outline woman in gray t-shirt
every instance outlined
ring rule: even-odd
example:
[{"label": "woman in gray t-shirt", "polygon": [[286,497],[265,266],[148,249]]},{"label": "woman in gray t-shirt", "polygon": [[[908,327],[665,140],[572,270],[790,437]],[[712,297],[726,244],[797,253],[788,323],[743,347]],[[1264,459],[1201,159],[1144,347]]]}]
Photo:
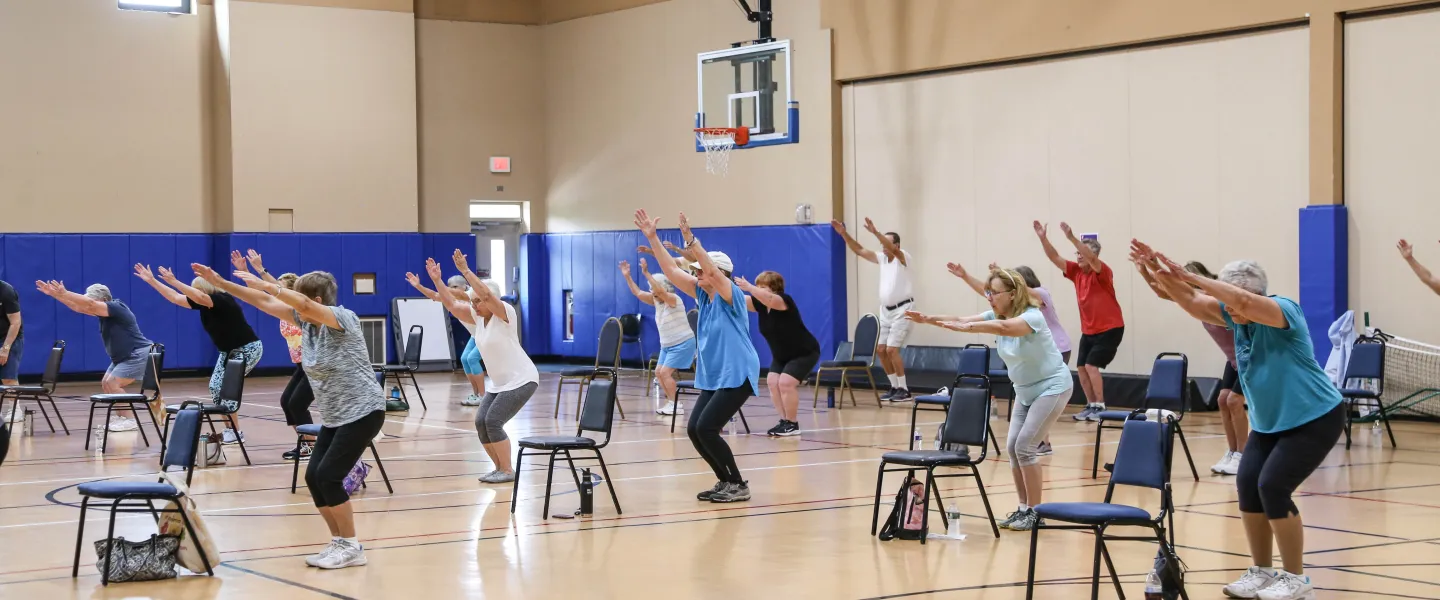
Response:
[{"label": "woman in gray t-shirt", "polygon": [[315,270],[299,278],[292,290],[264,281],[247,272],[234,273],[248,288],[229,282],[207,266],[194,263],[195,274],[219,288],[273,316],[298,326],[302,331],[303,368],[313,390],[322,424],[306,472],[306,484],[333,537],[330,546],[306,560],[309,565],[327,569],[366,565],[366,558],[356,536],[353,513],[343,481],[383,426],[385,398],[375,377],[356,313],[336,304],[337,284],[332,274]]}]

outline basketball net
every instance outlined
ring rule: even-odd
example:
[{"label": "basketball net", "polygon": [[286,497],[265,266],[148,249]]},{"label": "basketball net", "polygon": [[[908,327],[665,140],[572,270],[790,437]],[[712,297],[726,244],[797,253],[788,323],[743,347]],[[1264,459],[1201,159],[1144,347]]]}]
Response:
[{"label": "basketball net", "polygon": [[696,128],[695,133],[697,143],[704,149],[706,157],[706,169],[708,173],[724,176],[728,175],[728,164],[731,153],[738,144],[742,145],[748,142],[748,130],[735,128]]}]

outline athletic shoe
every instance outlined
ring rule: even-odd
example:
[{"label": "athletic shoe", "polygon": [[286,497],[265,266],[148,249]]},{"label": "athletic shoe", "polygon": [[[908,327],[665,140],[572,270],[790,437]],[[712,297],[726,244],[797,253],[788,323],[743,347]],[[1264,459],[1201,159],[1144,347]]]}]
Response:
[{"label": "athletic shoe", "polygon": [[1038,524],[1043,524],[1043,520],[1039,518],[1037,513],[1032,509],[1028,510],[1007,528],[1013,531],[1030,531]]},{"label": "athletic shoe", "polygon": [[797,436],[801,434],[801,430],[799,424],[793,421],[783,420],[780,426],[780,431],[771,434],[780,437]]},{"label": "athletic shoe", "polygon": [[1291,574],[1281,570],[1277,570],[1277,576],[1271,584],[1256,594],[1256,598],[1260,600],[1314,600],[1315,596],[1312,584],[1307,576]]},{"label": "athletic shoe", "polygon": [[670,402],[656,411],[657,413],[666,416],[676,415],[676,416],[685,414],[683,405],[674,402]]},{"label": "athletic shoe", "polygon": [[1104,406],[1091,405],[1087,405],[1083,410],[1073,416],[1074,421],[1099,421],[1098,413],[1104,410]]},{"label": "athletic shoe", "polygon": [[887,401],[892,399],[896,395],[899,390],[896,388],[890,388],[885,394],[881,395],[881,400]]},{"label": "athletic shoe", "polygon": [[108,426],[109,432],[126,432],[138,430],[138,423],[136,419],[125,417],[119,417],[111,420]]},{"label": "athletic shoe", "polygon": [[785,428],[787,421],[782,419],[775,426],[771,428],[767,431],[767,435],[773,437],[777,437],[781,434],[779,432]]},{"label": "athletic shoe", "polygon": [[710,490],[704,491],[697,494],[697,499],[703,501],[709,501],[717,493],[723,490],[727,484],[724,482],[717,482]]},{"label": "athletic shoe", "polygon": [[476,394],[472,393],[465,398],[461,400],[460,405],[469,407],[478,406],[480,403],[480,398]]},{"label": "athletic shoe", "polygon": [[711,503],[729,503],[747,501],[751,499],[751,494],[749,490],[747,481],[739,483],[728,483],[720,490],[713,493],[710,498]]},{"label": "athletic shoe", "polygon": [[[300,447],[299,454],[299,458],[307,458],[311,456],[313,452],[313,443],[302,443]],[[283,459],[287,461],[292,461],[296,459],[296,450],[292,449],[283,453]]]},{"label": "athletic shoe", "polygon": [[236,432],[233,429],[227,428],[223,432],[222,438],[223,438],[222,444],[235,444],[244,439],[244,435],[241,431],[237,438]]},{"label": "athletic shoe", "polygon": [[1010,529],[1012,525],[1024,515],[1026,511],[1020,511],[1018,510],[1009,514],[1008,514],[1004,520],[998,524],[998,527],[1002,529]]},{"label": "athletic shoe", "polygon": [[1220,473],[1226,475],[1237,475],[1242,456],[1242,453],[1238,452],[1231,453],[1228,461],[1223,465],[1221,467]]},{"label": "athletic shoe", "polygon": [[1253,599],[1258,597],[1258,593],[1267,588],[1278,580],[1278,571],[1274,576],[1258,566],[1252,566],[1239,579],[1223,588],[1224,594],[1230,598],[1245,599]]},{"label": "athletic shoe", "polygon": [[4,422],[11,424],[23,422],[23,413],[18,411],[6,410],[0,407],[0,411],[3,411],[4,418]]},{"label": "athletic shoe", "polygon": [[336,549],[320,560],[316,566],[323,569],[338,569],[364,565],[368,563],[361,545],[351,543],[341,539],[336,544]]},{"label": "athletic shoe", "polygon": [[1222,474],[1224,473],[1223,469],[1229,462],[1234,451],[1227,451],[1217,463],[1210,468],[1211,472],[1217,474]]},{"label": "athletic shoe", "polygon": [[888,399],[891,402],[907,402],[912,400],[912,397],[908,389],[900,388],[902,389],[894,390]]},{"label": "athletic shoe", "polygon": [[486,483],[505,483],[515,481],[516,477],[515,472],[505,472],[498,469],[481,477],[480,476],[480,481]]},{"label": "athletic shoe", "polygon": [[1037,452],[1037,456],[1048,456],[1053,455],[1054,452],[1053,447],[1049,441],[1043,441],[1038,445]]},{"label": "athletic shoe", "polygon": [[339,540],[331,539],[333,540],[318,553],[306,558],[306,565],[313,567],[318,567],[321,561],[327,557],[336,550]]}]

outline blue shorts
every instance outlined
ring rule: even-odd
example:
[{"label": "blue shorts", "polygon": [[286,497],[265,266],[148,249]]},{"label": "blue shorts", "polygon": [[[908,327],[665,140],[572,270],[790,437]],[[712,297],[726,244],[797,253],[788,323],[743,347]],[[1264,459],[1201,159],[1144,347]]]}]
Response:
[{"label": "blue shorts", "polygon": [[695,360],[697,348],[696,339],[692,337],[684,342],[663,348],[658,355],[657,366],[661,366],[679,370],[692,368]]},{"label": "blue shorts", "polygon": [[461,354],[460,359],[461,364],[464,371],[467,375],[484,375],[484,370],[480,356],[473,337],[468,342]]},{"label": "blue shorts", "polygon": [[15,339],[10,350],[6,364],[0,366],[0,380],[17,380],[19,372],[21,359],[24,348],[24,341],[23,336]]}]

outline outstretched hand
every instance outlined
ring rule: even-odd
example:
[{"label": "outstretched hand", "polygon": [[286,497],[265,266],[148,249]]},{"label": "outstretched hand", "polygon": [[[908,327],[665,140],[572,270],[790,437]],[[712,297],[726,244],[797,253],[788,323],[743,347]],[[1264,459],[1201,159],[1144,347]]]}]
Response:
[{"label": "outstretched hand", "polygon": [[662,242],[665,249],[674,252],[678,254],[684,254],[684,249],[676,245],[668,240]]},{"label": "outstretched hand", "polygon": [[[192,263],[192,270],[196,275],[204,280],[213,284],[221,283],[224,281],[222,277],[210,267],[199,263]],[[162,267],[161,270],[162,277],[170,271]]]},{"label": "outstretched hand", "polygon": [[[639,266],[642,273],[648,273],[648,264],[646,259],[642,257],[639,261]],[[627,274],[628,272],[628,266],[627,268]]]},{"label": "outstretched hand", "polygon": [[631,274],[631,270],[628,261],[623,260],[619,262],[619,268],[623,275],[628,278]]},{"label": "outstretched hand", "polygon": [[1035,219],[1032,224],[1035,234],[1042,239],[1048,237],[1048,226]]},{"label": "outstretched hand", "polygon": [[234,276],[247,286],[256,289],[261,289],[261,286],[265,285],[265,282],[261,279],[248,271],[235,271]]},{"label": "outstretched hand", "polygon": [[864,218],[864,228],[869,232],[873,234],[880,235],[877,228],[869,217]]},{"label": "outstretched hand", "polygon": [[736,276],[732,278],[736,284],[744,290],[750,290],[753,286],[745,277],[741,276]]},{"label": "outstretched hand", "polygon": [[1407,240],[1401,239],[1397,244],[1397,248],[1404,259],[1408,261],[1413,258],[1413,247]]},{"label": "outstretched hand", "polygon": [[248,267],[245,256],[238,250],[231,250],[230,259],[232,265],[236,271],[248,271]]},{"label": "outstretched hand", "polygon": [[135,275],[147,283],[152,283],[154,280],[154,276],[150,268],[145,265],[137,263],[134,267]]},{"label": "outstretched hand", "polygon": [[647,245],[641,245],[636,249],[639,254],[646,255],[654,256],[654,251]]},{"label": "outstretched hand", "polygon": [[926,323],[929,321],[929,317],[923,313],[911,310],[904,311],[905,318],[918,323]]},{"label": "outstretched hand", "polygon": [[845,224],[839,220],[833,218],[830,223],[833,229],[839,234],[843,236],[847,233],[847,229]]},{"label": "outstretched hand", "polygon": [[467,256],[460,249],[456,249],[452,255],[452,259],[457,269],[459,269],[462,274],[470,272]]},{"label": "outstretched hand", "polygon": [[161,278],[166,282],[173,283],[178,281],[173,272],[167,267],[162,266],[158,268],[158,272]]},{"label": "outstretched hand", "polygon": [[247,249],[247,258],[250,264],[258,271],[264,271],[264,268],[261,254],[252,249]]},{"label": "outstretched hand", "polygon": [[440,281],[441,274],[441,268],[437,262],[432,258],[426,258],[426,272],[434,281]]},{"label": "outstretched hand", "polygon": [[36,280],[36,289],[41,293],[48,296],[54,296],[58,294],[56,286],[57,282],[52,281]]},{"label": "outstretched hand", "polygon": [[412,272],[408,272],[405,274],[405,278],[408,283],[414,287],[419,288],[421,284],[418,276]]},{"label": "outstretched hand", "polygon": [[1068,238],[1074,238],[1074,235],[1072,229],[1067,222],[1061,222],[1060,225],[1062,233]]},{"label": "outstretched hand", "polygon": [[638,229],[647,237],[657,235],[658,224],[660,221],[659,217],[651,219],[645,209],[638,209],[635,213],[634,218],[634,222]]},{"label": "outstretched hand", "polygon": [[964,267],[957,263],[952,262],[947,264],[947,268],[950,273],[956,277],[964,279],[968,276],[968,273]]},{"label": "outstretched hand", "polygon": [[693,234],[688,219],[682,211],[678,217],[679,222],[678,226],[682,235],[683,240],[693,240]]}]

